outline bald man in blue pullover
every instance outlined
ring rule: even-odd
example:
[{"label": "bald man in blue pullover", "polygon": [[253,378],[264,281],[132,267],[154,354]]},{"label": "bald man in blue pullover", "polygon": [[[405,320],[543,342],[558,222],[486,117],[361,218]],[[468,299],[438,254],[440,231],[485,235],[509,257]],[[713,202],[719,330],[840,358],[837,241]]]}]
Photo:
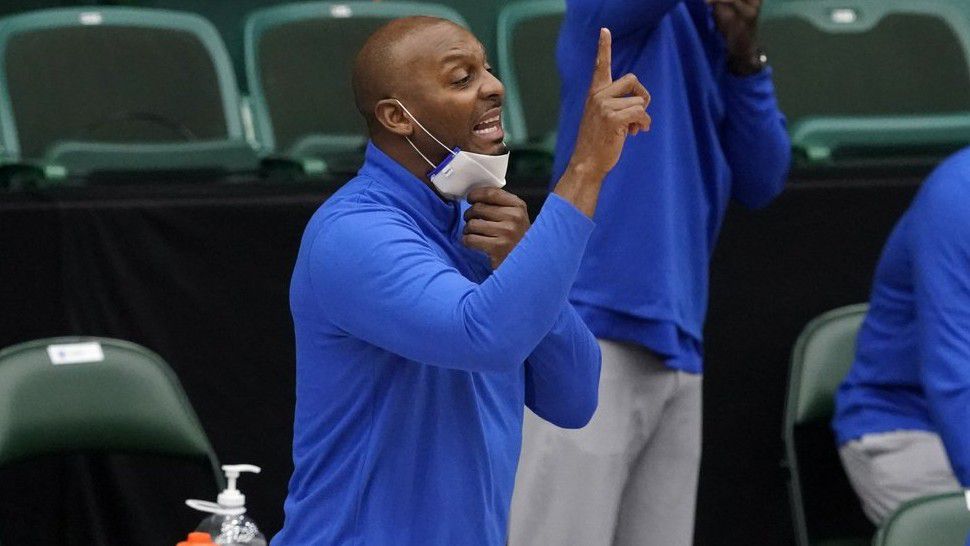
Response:
[{"label": "bald man in blue pullover", "polygon": [[505,88],[492,74],[481,44],[464,28],[437,18],[415,17],[393,21],[372,35],[356,58],[353,83],[357,107],[367,122],[371,139],[361,171],[316,211],[305,230],[291,281],[290,301],[296,336],[297,388],[293,449],[294,468],[285,505],[285,526],[272,542],[276,546],[504,546],[525,405],[557,427],[582,427],[596,408],[600,359],[599,346],[566,298],[594,225],[592,219],[605,174],[615,165],[627,136],[649,128],[648,93],[634,76],[610,77],[610,33],[593,29],[593,41],[599,35],[596,75],[588,85],[582,141],[532,226],[522,200],[499,188],[506,151],[500,117]]},{"label": "bald man in blue pullover", "polygon": [[634,73],[651,89],[655,109],[653,131],[630,138],[601,195],[594,231],[569,299],[600,342],[603,358],[598,410],[588,426],[575,432],[555,429],[528,414],[512,512],[510,546],[689,546],[692,541],[701,438],[702,333],[707,304],[709,258],[730,199],[752,208],[765,205],[782,190],[790,159],[790,144],[774,96],[771,73],[754,37],[761,0],[568,0],[556,54],[563,84],[554,178],[563,171],[574,148],[583,142],[578,127],[596,45],[589,33],[603,25],[614,32],[613,71]]},{"label": "bald man in blue pullover", "polygon": [[858,336],[856,359],[837,394],[834,426],[844,467],[868,517],[879,525],[903,502],[920,496],[970,488],[970,147],[951,157],[933,172],[891,233],[876,270],[869,309]]}]

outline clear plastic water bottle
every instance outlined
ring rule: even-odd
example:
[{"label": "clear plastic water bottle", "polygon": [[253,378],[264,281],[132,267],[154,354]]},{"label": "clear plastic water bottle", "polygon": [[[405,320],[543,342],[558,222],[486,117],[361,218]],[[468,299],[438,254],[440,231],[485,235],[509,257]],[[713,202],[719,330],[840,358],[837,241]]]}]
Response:
[{"label": "clear plastic water bottle", "polygon": [[216,503],[193,499],[185,501],[187,505],[194,509],[213,514],[201,522],[196,531],[210,534],[215,544],[226,546],[266,546],[267,542],[254,521],[246,515],[245,496],[235,486],[241,472],[259,473],[261,469],[256,465],[223,465],[222,468],[226,476],[227,488],[219,494]]}]

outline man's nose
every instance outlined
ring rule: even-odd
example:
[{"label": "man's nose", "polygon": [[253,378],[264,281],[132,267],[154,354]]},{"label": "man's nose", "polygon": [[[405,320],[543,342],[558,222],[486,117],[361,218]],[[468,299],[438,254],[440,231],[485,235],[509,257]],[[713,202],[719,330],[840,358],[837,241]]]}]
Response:
[{"label": "man's nose", "polygon": [[490,72],[485,72],[485,80],[479,91],[484,98],[504,98],[505,89],[503,84],[495,75]]}]

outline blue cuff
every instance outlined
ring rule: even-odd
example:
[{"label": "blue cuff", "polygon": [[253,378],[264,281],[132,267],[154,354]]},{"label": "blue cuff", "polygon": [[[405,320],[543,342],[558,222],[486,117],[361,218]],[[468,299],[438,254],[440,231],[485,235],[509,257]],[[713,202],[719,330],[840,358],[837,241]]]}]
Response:
[{"label": "blue cuff", "polygon": [[548,209],[550,214],[554,214],[561,217],[580,233],[585,233],[587,239],[595,226],[595,222],[583,213],[574,205],[557,194],[553,193],[549,193],[540,213],[545,213]]},{"label": "blue cuff", "polygon": [[772,76],[773,72],[770,66],[765,66],[762,70],[754,74],[743,76],[735,75],[726,70],[724,77],[724,88],[726,92],[731,95],[735,95],[748,96],[759,99],[766,98],[774,98],[774,88]]}]

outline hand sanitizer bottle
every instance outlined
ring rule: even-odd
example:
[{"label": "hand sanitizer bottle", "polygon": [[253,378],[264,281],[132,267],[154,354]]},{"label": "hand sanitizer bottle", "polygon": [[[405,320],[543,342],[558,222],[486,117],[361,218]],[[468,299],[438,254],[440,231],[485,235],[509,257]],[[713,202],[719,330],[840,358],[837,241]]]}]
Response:
[{"label": "hand sanitizer bottle", "polygon": [[210,534],[215,544],[227,546],[247,545],[252,546],[266,546],[267,542],[253,520],[246,516],[245,497],[236,487],[236,482],[242,472],[260,473],[261,469],[255,465],[223,465],[222,469],[225,473],[228,487],[219,494],[216,503],[193,499],[185,501],[189,507],[212,514],[200,523],[196,531]]}]

